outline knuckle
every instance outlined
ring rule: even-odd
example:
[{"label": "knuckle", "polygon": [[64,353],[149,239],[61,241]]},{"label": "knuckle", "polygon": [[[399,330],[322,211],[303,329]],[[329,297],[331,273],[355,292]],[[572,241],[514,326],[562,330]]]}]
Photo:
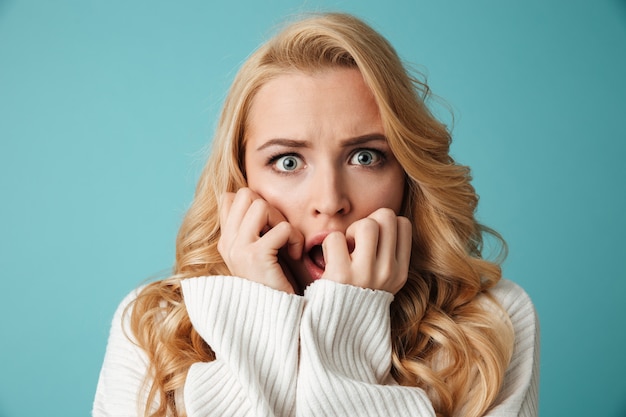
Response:
[{"label": "knuckle", "polygon": [[410,228],[411,226],[412,225],[410,220],[406,217],[402,216],[398,216],[397,219],[398,225],[403,228]]},{"label": "knuckle", "polygon": [[341,242],[344,238],[342,233],[338,231],[334,231],[332,232],[331,232],[325,237],[323,243],[322,241],[322,246],[324,250],[327,250],[329,244],[332,248],[336,246],[333,246]]},{"label": "knuckle", "polygon": [[288,233],[291,229],[291,225],[285,221],[281,221],[276,224],[276,225],[271,227],[268,232],[271,231],[273,235],[276,234],[281,234]]},{"label": "knuckle", "polygon": [[360,230],[363,231],[373,231],[378,230],[379,226],[379,223],[374,219],[370,217],[361,220],[357,223],[355,227]]},{"label": "knuckle", "polygon": [[268,203],[264,200],[260,199],[254,199],[251,204],[251,209],[252,209],[259,212],[266,211],[268,207]]},{"label": "knuckle", "polygon": [[239,188],[234,194],[233,200],[235,201],[239,201],[247,199],[249,196],[249,189],[245,188]]},{"label": "knuckle", "polygon": [[274,236],[278,235],[282,236],[282,235],[290,233],[291,227],[291,226],[287,221],[282,221],[270,228],[266,234],[271,232],[271,235]]},{"label": "knuckle", "polygon": [[259,197],[249,188],[245,187],[240,189],[239,189],[236,194],[236,198],[246,201],[250,203],[254,202]]},{"label": "knuckle", "polygon": [[373,216],[381,221],[387,221],[394,220],[398,217],[395,212],[391,209],[389,208],[380,208],[372,214],[372,218]]},{"label": "knuckle", "polygon": [[342,238],[343,234],[341,232],[337,231],[332,231],[327,235],[325,239],[334,240],[336,240]]},{"label": "knuckle", "polygon": [[387,218],[394,219],[398,217],[394,211],[390,208],[382,208],[381,207],[380,212],[382,216]]},{"label": "knuckle", "polygon": [[251,196],[252,192],[250,188],[246,187],[241,187],[237,192],[237,194],[242,196],[245,197]]}]

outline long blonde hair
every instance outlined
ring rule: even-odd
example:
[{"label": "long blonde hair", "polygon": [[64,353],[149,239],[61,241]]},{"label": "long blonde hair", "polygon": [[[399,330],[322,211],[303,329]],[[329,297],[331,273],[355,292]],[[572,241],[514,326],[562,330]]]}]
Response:
[{"label": "long blonde hair", "polygon": [[478,200],[467,167],[456,164],[449,154],[451,138],[445,126],[434,118],[426,104],[430,92],[426,84],[409,75],[392,46],[379,34],[361,20],[346,14],[321,14],[293,23],[256,51],[239,70],[226,99],[214,140],[212,152],[198,183],[194,200],[183,221],[177,240],[174,276],[146,286],[132,305],[131,330],[150,360],[150,373],[147,378],[146,416],[185,415],[182,392],[187,371],[194,362],[215,360],[215,355],[191,325],[181,295],[180,280],[194,276],[230,274],[217,249],[220,232],[218,204],[221,195],[246,185],[243,159],[246,118],[254,95],[267,80],[289,71],[311,72],[334,67],[358,68],[376,99],[390,146],[406,173],[406,193],[403,212],[413,223],[413,250],[407,283],[396,295],[391,307],[392,337],[392,375],[402,385],[422,387],[428,395],[438,416],[481,416],[492,405],[499,391],[511,356],[513,341],[512,327],[501,307],[486,293],[502,278],[499,264],[482,259],[483,233],[489,232],[504,244],[498,235],[478,223],[474,216]]}]

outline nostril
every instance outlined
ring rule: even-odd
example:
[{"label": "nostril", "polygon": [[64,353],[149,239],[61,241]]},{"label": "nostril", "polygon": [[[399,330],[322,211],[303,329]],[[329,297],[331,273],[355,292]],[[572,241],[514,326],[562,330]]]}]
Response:
[{"label": "nostril", "polygon": [[343,191],[339,189],[333,189],[332,192],[322,193],[318,193],[314,203],[312,205],[315,215],[324,215],[328,216],[345,215],[349,213],[351,204],[347,195],[345,195]]},{"label": "nostril", "polygon": [[[344,215],[346,212],[346,210],[342,208],[342,209],[337,210],[334,214],[339,215]],[[327,212],[325,211],[316,209],[315,212],[316,216],[317,215],[325,214]]]}]

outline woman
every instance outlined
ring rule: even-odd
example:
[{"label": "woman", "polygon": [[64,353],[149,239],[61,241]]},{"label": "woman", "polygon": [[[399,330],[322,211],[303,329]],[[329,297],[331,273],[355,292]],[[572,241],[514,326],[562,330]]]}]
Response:
[{"label": "woman", "polygon": [[480,257],[484,228],[473,217],[478,200],[467,168],[456,164],[449,155],[450,134],[426,109],[427,86],[411,78],[388,42],[360,20],[344,14],[324,14],[292,24],[255,52],[241,68],[226,100],[210,157],[178,236],[176,264],[173,277],[143,287],[127,297],[116,313],[94,404],[94,415],[197,416],[312,416],[325,415],[500,416],[537,414],[538,340],[534,309],[524,291],[502,278],[499,266]]}]

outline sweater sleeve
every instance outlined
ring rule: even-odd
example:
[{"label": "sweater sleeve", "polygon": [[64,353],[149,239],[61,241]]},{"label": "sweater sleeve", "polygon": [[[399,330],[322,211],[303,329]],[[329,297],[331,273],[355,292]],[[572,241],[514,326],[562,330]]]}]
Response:
[{"label": "sweater sleeve", "polygon": [[422,389],[397,385],[390,376],[391,362],[391,348],[389,307],[394,295],[384,291],[375,291],[325,280],[319,280],[310,285],[305,292],[306,305],[304,309],[300,331],[301,351],[297,396],[298,416],[383,416],[406,415],[422,417],[435,415],[432,405]]},{"label": "sweater sleeve", "polygon": [[216,354],[216,360],[208,363],[195,363],[189,370],[184,388],[185,408],[189,416],[295,416],[296,380],[298,361],[298,335],[303,304],[302,297],[284,293],[244,279],[234,277],[214,276],[188,279],[182,281],[184,301],[193,326]]},{"label": "sweater sleeve", "polygon": [[491,293],[508,313],[512,323],[515,335],[514,349],[511,361],[507,369],[503,385],[495,405],[486,416],[492,417],[536,417],[538,413],[539,363],[539,325],[537,315],[531,300],[521,287],[508,280],[501,280]]},{"label": "sweater sleeve", "polygon": [[132,337],[128,324],[130,314],[124,314],[128,305],[133,301],[140,289],[134,291],[124,299],[115,312],[111,327],[104,359],[97,386],[92,412],[93,417],[130,417],[143,415],[143,407],[144,401],[139,400],[147,394],[147,386],[143,384],[147,374],[148,360],[143,350],[139,348]]}]

